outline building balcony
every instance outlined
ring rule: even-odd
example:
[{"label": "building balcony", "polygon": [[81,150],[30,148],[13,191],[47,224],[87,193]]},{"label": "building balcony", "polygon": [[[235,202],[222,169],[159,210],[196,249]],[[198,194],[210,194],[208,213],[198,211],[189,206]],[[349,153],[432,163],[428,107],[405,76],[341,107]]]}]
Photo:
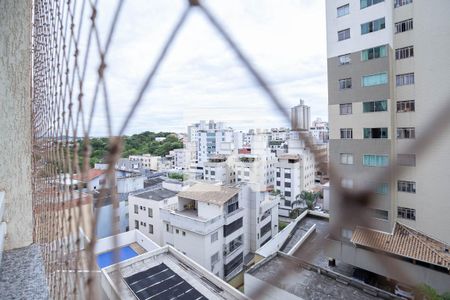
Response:
[{"label": "building balcony", "polygon": [[198,216],[197,210],[192,209],[178,210],[172,209],[170,207],[159,210],[162,220],[169,223],[173,226],[203,235],[208,234],[216,230],[224,224],[224,217],[221,215],[208,219],[203,218]]}]

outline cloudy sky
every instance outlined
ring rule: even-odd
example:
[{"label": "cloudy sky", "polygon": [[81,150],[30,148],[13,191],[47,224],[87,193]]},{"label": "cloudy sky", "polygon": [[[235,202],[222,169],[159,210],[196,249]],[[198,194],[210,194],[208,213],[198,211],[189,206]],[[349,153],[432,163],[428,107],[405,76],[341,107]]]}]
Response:
[{"label": "cloudy sky", "polygon": [[[130,134],[145,131],[186,131],[186,126],[196,121],[212,119],[225,122],[231,127],[242,130],[288,126],[287,120],[283,118],[234,54],[200,11],[193,9],[176,39],[174,44],[127,128],[126,133]],[[325,23],[325,0],[217,0],[205,2],[206,4],[265,78],[282,101],[287,110],[302,98],[311,106],[312,116],[327,119],[326,48]],[[187,1],[147,0],[130,0],[124,2],[107,60],[106,80],[114,134],[118,132],[145,78],[152,66],[171,30],[185,7]],[[100,1],[98,25],[103,44],[115,6],[114,1]],[[92,136],[107,135],[106,116],[101,93],[93,119]],[[94,85],[96,60],[90,62],[93,67],[86,81],[86,95]]]}]

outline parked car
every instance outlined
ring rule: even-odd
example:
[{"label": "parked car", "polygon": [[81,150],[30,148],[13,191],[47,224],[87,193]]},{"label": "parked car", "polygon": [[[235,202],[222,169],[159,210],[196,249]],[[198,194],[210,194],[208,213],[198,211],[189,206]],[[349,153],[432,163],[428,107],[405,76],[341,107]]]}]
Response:
[{"label": "parked car", "polygon": [[395,287],[394,294],[403,298],[410,300],[414,300],[415,298],[414,290],[411,288],[403,284],[397,283]]}]

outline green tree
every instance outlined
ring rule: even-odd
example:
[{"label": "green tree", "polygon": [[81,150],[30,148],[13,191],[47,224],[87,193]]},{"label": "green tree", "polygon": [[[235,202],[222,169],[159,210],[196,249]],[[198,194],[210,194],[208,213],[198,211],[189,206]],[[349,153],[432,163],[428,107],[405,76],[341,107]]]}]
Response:
[{"label": "green tree", "polygon": [[296,200],[291,203],[292,208],[293,207],[296,205],[304,204],[309,209],[313,209],[319,196],[319,194],[314,192],[304,191],[303,190],[300,194],[295,197]]}]

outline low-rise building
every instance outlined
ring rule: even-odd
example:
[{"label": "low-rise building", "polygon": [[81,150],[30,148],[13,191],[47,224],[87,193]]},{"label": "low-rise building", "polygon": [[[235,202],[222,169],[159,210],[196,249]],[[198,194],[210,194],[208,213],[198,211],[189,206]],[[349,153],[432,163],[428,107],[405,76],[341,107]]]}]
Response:
[{"label": "low-rise building", "polygon": [[168,189],[164,187],[156,187],[156,188],[129,195],[128,202],[129,200],[128,211],[130,228],[138,229],[153,241],[162,247],[164,245],[163,234],[163,223],[160,214],[160,209],[168,205],[176,204],[178,201],[176,196],[177,192]]},{"label": "low-rise building", "polygon": [[161,169],[162,159],[160,156],[153,156],[150,154],[145,154],[141,155],[131,155],[129,156],[129,160],[135,162],[140,162],[142,167],[153,171],[157,171]]},{"label": "low-rise building", "polygon": [[203,179],[207,181],[216,182],[221,182],[225,184],[232,184],[236,181],[234,168],[232,159],[228,159],[226,155],[217,155],[208,159],[208,162],[204,163],[203,174]]},{"label": "low-rise building", "polygon": [[244,212],[240,188],[235,187],[202,183],[198,183],[178,193],[178,202],[174,205],[169,206],[160,210],[164,228],[164,242],[174,247],[211,272],[222,278],[229,280],[242,270],[245,253],[244,225]]}]

